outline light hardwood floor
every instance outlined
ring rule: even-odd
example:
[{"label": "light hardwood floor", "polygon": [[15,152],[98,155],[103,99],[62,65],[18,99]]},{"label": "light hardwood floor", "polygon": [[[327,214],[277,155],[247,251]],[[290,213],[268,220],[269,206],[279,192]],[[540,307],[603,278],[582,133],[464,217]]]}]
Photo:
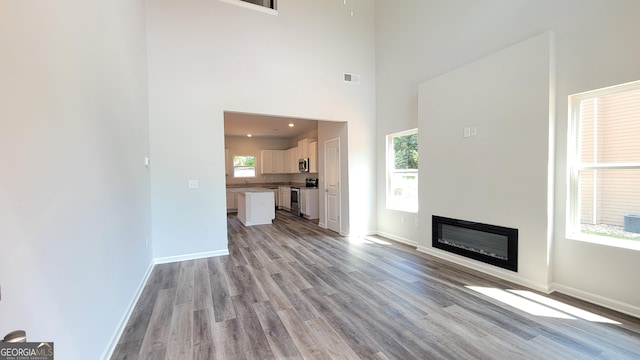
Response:
[{"label": "light hardwood floor", "polygon": [[232,214],[228,216],[230,256],[159,265],[155,267],[111,359],[640,359],[640,320],[561,295],[545,296],[621,323],[613,324],[584,320],[563,310],[559,312],[566,318],[532,315],[465,286],[478,286],[526,303],[524,295],[499,290],[526,290],[521,287],[435,259],[406,246],[391,242],[386,244],[345,238],[320,228],[308,221],[279,211],[273,225],[245,227]]}]

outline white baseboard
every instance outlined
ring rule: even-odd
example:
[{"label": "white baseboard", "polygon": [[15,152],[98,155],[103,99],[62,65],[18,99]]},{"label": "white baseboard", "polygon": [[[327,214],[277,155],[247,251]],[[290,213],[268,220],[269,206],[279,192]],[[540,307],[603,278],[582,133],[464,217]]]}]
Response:
[{"label": "white baseboard", "polygon": [[553,283],[550,287],[551,291],[556,291],[560,293],[604,307],[622,313],[638,318],[640,318],[640,307],[625,303],[595,294],[561,284]]},{"label": "white baseboard", "polygon": [[211,257],[215,257],[229,255],[228,249],[223,249],[225,250],[221,250],[206,252],[198,253],[167,257],[158,258],[154,258],[154,264],[162,264],[176,262],[191,260],[206,258]]},{"label": "white baseboard", "polygon": [[492,276],[545,293],[550,293],[549,285],[539,284],[529,280],[522,278],[515,273],[494,267],[475,260],[469,259],[441,250],[428,247],[418,246],[416,250],[454,263]]},{"label": "white baseboard", "polygon": [[152,272],[154,266],[154,262],[152,261],[149,266],[140,283],[129,305],[116,330],[103,354],[102,359],[106,360],[110,359],[114,352],[118,342],[123,333],[137,303],[143,291]]},{"label": "white baseboard", "polygon": [[419,244],[418,243],[418,242],[413,240],[401,237],[395,235],[380,231],[377,231],[376,234],[383,237],[390,239],[397,242],[412,246],[417,248]]}]

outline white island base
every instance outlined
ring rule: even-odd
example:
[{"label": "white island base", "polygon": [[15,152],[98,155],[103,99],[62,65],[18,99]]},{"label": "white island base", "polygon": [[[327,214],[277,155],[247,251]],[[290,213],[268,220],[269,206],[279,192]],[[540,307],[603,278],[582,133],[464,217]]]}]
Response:
[{"label": "white island base", "polygon": [[248,189],[245,191],[241,191],[237,193],[237,206],[238,210],[237,215],[238,219],[246,226],[272,224],[272,221],[275,217],[275,200],[274,191],[269,189]]}]

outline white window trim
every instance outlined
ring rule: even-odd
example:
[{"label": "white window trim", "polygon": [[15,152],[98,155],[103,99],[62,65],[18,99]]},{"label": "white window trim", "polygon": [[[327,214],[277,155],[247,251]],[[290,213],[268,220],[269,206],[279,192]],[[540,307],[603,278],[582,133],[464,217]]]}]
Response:
[{"label": "white window trim", "polygon": [[278,15],[278,11],[277,10],[262,6],[254,4],[239,0],[218,0],[222,2],[223,2],[237,6],[261,12],[272,15]]},{"label": "white window trim", "polygon": [[[397,132],[386,135],[385,140],[386,144],[385,159],[385,177],[386,181],[385,188],[385,207],[389,210],[400,211],[410,213],[418,213],[419,207],[419,199],[413,207],[406,207],[406,202],[394,200],[394,198],[390,196],[391,189],[390,188],[391,184],[390,173],[392,173],[391,169],[395,170],[394,157],[392,156],[393,148],[392,144],[393,138],[398,137],[416,134],[418,134],[418,128],[411,129]],[[407,170],[402,170],[392,171],[395,173],[419,173],[419,169],[411,169]]]},{"label": "white window trim", "polygon": [[[231,158],[233,178],[236,179],[249,179],[256,178],[258,175],[258,165],[257,161],[258,157],[256,155],[250,154],[234,154]],[[240,156],[244,157],[253,156],[254,158],[254,175],[252,176],[236,176],[235,173],[235,161],[234,161],[236,156]]]},{"label": "white window trim", "polygon": [[640,89],[640,80],[581,93],[570,95],[568,110],[569,114],[567,152],[568,175],[567,190],[567,204],[565,234],[567,239],[634,250],[640,250],[640,241],[621,239],[591,234],[582,233],[580,228],[579,213],[579,172],[585,170],[640,169],[640,163],[603,163],[598,165],[592,164],[582,164],[577,160],[580,152],[579,120],[580,116],[580,103],[586,99]]}]

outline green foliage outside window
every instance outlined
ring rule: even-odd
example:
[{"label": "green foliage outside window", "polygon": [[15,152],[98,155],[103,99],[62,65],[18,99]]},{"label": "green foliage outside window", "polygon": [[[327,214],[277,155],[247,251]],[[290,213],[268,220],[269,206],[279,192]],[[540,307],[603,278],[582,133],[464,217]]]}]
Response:
[{"label": "green foliage outside window", "polygon": [[234,156],[234,166],[255,166],[255,157],[253,156]]},{"label": "green foliage outside window", "polygon": [[395,158],[395,169],[418,169],[418,134],[413,134],[409,135],[396,137],[393,139],[393,143]]}]

